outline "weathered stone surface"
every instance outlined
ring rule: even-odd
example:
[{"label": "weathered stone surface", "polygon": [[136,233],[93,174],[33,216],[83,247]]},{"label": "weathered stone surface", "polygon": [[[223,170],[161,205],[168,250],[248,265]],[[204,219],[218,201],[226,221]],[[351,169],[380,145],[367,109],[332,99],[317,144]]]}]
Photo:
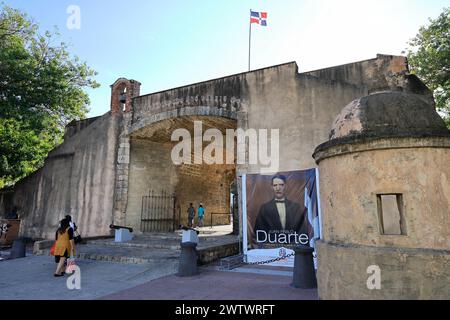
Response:
[{"label": "weathered stone surface", "polygon": [[[133,140],[131,142],[131,153],[130,164],[129,181],[128,204],[126,210],[126,225],[131,226],[137,230],[141,230],[141,212],[143,203],[142,196],[148,196],[151,190],[160,195],[163,190],[170,194],[174,192],[173,186],[176,182],[174,173],[175,169],[170,158],[170,145],[143,140]],[[166,212],[168,218],[173,217],[173,212]]]},{"label": "weathered stone surface", "polygon": [[[129,150],[128,146],[130,145],[130,139],[128,135],[132,120],[130,110],[122,114],[122,119],[120,126],[118,140],[119,145],[116,157],[116,168],[121,171],[121,177],[120,181],[116,170],[116,176],[113,209],[113,223],[117,225],[126,225],[126,214],[128,190],[128,180],[130,157],[129,153],[125,154],[121,153],[121,150]],[[139,93],[139,89],[133,90],[131,96],[129,88],[127,88],[127,104],[129,98],[133,97]],[[112,100],[118,97],[114,97],[114,84],[113,86],[113,91]],[[129,104],[126,105],[129,107]]]},{"label": "weathered stone surface", "polygon": [[[229,193],[230,185],[236,177],[236,173],[259,173],[261,168],[259,164],[201,165],[186,165],[174,168],[169,162],[171,133],[177,128],[191,128],[188,124],[195,120],[202,120],[206,128],[233,129],[279,129],[280,139],[279,167],[274,169],[281,171],[304,169],[314,167],[316,162],[310,157],[315,146],[326,140],[331,125],[343,105],[371,92],[393,88],[430,97],[430,92],[407,74],[406,58],[380,55],[375,59],[299,74],[297,66],[294,62],[185,86],[148,95],[139,96],[140,82],[119,78],[112,86],[111,111],[93,122],[85,120],[70,127],[64,143],[53,151],[46,165],[41,171],[45,179],[29,177],[18,185],[14,203],[22,203],[20,190],[26,189],[26,204],[22,205],[25,215],[33,216],[33,222],[26,221],[22,228],[26,234],[38,237],[52,237],[53,230],[64,213],[71,213],[77,222],[83,225],[89,235],[102,235],[110,232],[107,228],[110,223],[139,225],[142,197],[149,189],[166,189],[177,194],[178,202],[177,211],[180,221],[185,221],[186,204],[203,202],[206,206],[205,223],[209,220],[208,214],[212,212],[229,212]],[[10,194],[0,198],[0,213],[11,207]],[[141,148],[132,141],[139,139],[154,143],[150,148]],[[119,94],[126,89],[126,102],[122,105],[119,100]],[[237,192],[242,193],[239,185]]]},{"label": "weathered stone surface", "polygon": [[397,92],[380,92],[355,100],[345,107],[335,121],[332,128],[330,136],[330,140],[347,137],[348,138],[361,136],[366,137],[400,136],[449,135],[448,131],[443,120],[435,111],[434,106],[430,105],[424,100],[422,96]]},{"label": "weathered stone surface", "polygon": [[[388,149],[383,148],[357,151],[351,153],[339,154],[323,159],[320,163],[320,184],[323,216],[322,221],[324,241],[362,244],[372,246],[394,246],[416,248],[450,248],[450,165],[450,141],[447,148],[429,147],[411,147],[407,139],[400,139]],[[381,235],[377,207],[377,194],[403,194],[404,212],[406,223],[407,236],[389,236]]]},{"label": "weathered stone surface", "polygon": [[[444,136],[441,137],[426,136],[422,137],[392,137],[388,138],[384,137],[377,138],[376,136],[369,139],[361,137],[362,138],[352,138],[349,140],[342,140],[336,143],[330,141],[330,143],[325,143],[317,147],[313,156],[317,163],[319,163],[324,159],[335,156],[353,153],[385,149],[408,148],[449,148],[450,144],[449,139]],[[350,143],[343,143],[346,141]]]},{"label": "weathered stone surface", "polygon": [[[399,300],[409,299],[413,300],[434,299],[447,300],[450,296],[450,250],[417,249],[365,246],[354,245],[350,244],[346,245],[319,241],[317,246],[318,254],[318,270],[317,275],[320,299],[394,299]],[[381,289],[368,289],[367,282],[372,273],[367,272],[368,266],[380,266]]]},{"label": "weathered stone surface", "polygon": [[75,120],[71,122],[66,126],[65,130],[64,141],[87,127],[92,123],[101,117],[93,117],[86,119],[77,121]]},{"label": "weathered stone surface", "polygon": [[[126,78],[118,78],[111,87],[111,113],[116,114],[126,112],[130,112],[132,108],[132,98],[139,96],[140,92],[140,85],[142,84],[137,81],[125,79]],[[120,94],[126,91],[126,100],[123,105],[120,101]]]},{"label": "weathered stone surface", "polygon": [[[133,139],[131,145],[130,186],[128,200],[126,224],[141,229],[142,197],[147,196],[152,191],[159,195],[163,190],[169,194],[175,194],[176,199],[175,208],[175,216],[176,224],[187,224],[187,208],[192,201],[197,211],[198,203],[203,203],[205,210],[204,225],[209,224],[211,212],[229,212],[229,196],[230,186],[234,178],[234,165],[187,165],[175,166],[170,159],[172,144],[168,143],[157,143],[149,140]],[[214,225],[229,223],[229,216],[214,216]],[[173,217],[173,213],[170,209],[166,214],[169,219]]]},{"label": "weathered stone surface", "polygon": [[306,74],[319,78],[333,81],[342,82],[357,86],[365,86],[368,93],[383,91],[402,91],[417,94],[424,96],[430,104],[434,104],[432,94],[422,82],[414,75],[410,74],[408,70],[407,59],[404,57],[378,54],[376,58],[372,59],[314,71],[308,72]]},{"label": "weathered stone surface", "polygon": [[16,184],[10,205],[16,205],[19,209],[19,213],[22,220],[20,231],[21,235],[28,237],[53,239],[60,220],[67,214],[70,214],[79,226],[83,236],[91,236],[106,235],[110,233],[109,228],[112,218],[112,202],[114,193],[115,165],[119,118],[107,113],[74,135],[67,137],[64,143],[51,152],[45,162],[45,166]]},{"label": "weathered stone surface", "polygon": [[[450,250],[450,135],[434,109],[415,96],[402,93],[383,93],[360,99],[344,108],[336,123],[331,135],[331,140],[317,147],[314,156],[320,169],[320,191],[322,214],[322,240],[318,248],[319,272],[319,296],[323,299],[448,299],[450,291],[450,275],[449,270]],[[382,285],[380,290],[369,290],[366,284],[368,277],[366,271],[369,266],[375,266],[381,270]]]}]

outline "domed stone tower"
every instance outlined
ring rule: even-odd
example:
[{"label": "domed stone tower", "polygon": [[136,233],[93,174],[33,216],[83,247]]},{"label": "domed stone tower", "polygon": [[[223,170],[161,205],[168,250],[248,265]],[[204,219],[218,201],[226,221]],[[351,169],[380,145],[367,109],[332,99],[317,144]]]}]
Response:
[{"label": "domed stone tower", "polygon": [[317,244],[318,260],[318,286],[321,299],[448,299],[450,295],[450,132],[434,109],[423,96],[407,93],[390,91],[375,93],[352,102],[345,107],[337,118],[332,128],[329,141],[318,146],[313,155],[319,167],[322,214],[322,240]]}]

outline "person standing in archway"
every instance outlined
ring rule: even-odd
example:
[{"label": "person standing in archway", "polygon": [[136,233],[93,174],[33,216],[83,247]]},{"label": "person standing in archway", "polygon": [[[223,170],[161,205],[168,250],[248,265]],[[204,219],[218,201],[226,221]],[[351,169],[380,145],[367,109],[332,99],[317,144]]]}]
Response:
[{"label": "person standing in archway", "polygon": [[187,208],[188,216],[188,226],[192,228],[195,214],[195,208],[193,207],[193,203],[190,203],[190,205],[188,209]]},{"label": "person standing in archway", "polygon": [[197,226],[199,227],[203,227],[203,220],[205,211],[202,205],[202,203],[200,203],[198,210],[198,222]]}]

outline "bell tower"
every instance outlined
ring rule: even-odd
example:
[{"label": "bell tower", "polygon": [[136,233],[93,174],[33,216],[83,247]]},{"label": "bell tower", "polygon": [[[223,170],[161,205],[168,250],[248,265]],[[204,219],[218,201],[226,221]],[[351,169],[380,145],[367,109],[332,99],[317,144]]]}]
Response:
[{"label": "bell tower", "polygon": [[136,97],[140,95],[140,89],[141,83],[135,80],[129,80],[125,78],[118,78],[111,86],[111,110],[112,114],[115,114],[125,112],[130,112],[132,105],[132,98]]}]

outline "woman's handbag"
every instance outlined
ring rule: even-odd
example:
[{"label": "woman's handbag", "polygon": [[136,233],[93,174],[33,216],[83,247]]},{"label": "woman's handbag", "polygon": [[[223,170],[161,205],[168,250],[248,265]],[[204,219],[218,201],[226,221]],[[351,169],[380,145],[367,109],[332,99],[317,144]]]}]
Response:
[{"label": "woman's handbag", "polygon": [[73,274],[71,273],[75,272],[76,263],[74,258],[71,258],[67,259],[67,264],[65,272],[69,274]]},{"label": "woman's handbag", "polygon": [[56,241],[51,248],[50,251],[50,255],[54,256],[55,255]]},{"label": "woman's handbag", "polygon": [[75,230],[74,237],[74,243],[77,244],[82,242],[82,238],[80,234],[76,231]]}]

